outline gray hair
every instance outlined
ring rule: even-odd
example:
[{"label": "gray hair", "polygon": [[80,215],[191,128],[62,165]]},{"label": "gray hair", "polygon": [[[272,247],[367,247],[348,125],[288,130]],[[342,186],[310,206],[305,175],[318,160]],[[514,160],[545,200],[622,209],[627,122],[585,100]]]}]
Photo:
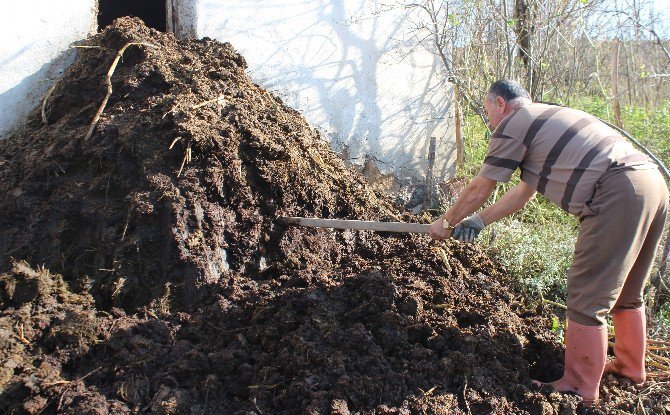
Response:
[{"label": "gray hair", "polygon": [[500,95],[503,99],[508,103],[514,106],[525,104],[528,101],[533,101],[530,95],[521,84],[516,81],[504,79],[505,80],[499,80],[490,85],[487,97],[488,100],[493,100]]}]

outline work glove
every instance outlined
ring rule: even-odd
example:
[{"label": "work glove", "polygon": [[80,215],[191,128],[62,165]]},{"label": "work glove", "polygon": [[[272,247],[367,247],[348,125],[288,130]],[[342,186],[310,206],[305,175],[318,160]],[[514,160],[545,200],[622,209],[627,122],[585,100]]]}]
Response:
[{"label": "work glove", "polygon": [[455,227],[451,237],[460,241],[469,243],[473,242],[485,226],[484,222],[479,214],[475,214],[471,216],[464,219],[459,223]]}]

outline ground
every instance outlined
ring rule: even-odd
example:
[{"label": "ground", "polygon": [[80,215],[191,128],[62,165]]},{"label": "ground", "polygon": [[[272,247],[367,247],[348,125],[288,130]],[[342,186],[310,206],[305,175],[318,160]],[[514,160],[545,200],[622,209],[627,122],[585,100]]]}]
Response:
[{"label": "ground", "polygon": [[[640,386],[608,374],[603,379],[600,404],[586,409],[579,398],[535,386],[529,379],[552,380],[560,376],[563,350],[553,311],[515,294],[511,278],[476,245],[431,241],[427,236],[301,228],[282,225],[276,218],[289,216],[430,222],[429,216],[410,216],[368,185],[364,178],[337,156],[300,115],[247,78],[245,61],[230,45],[207,39],[182,41],[145,27],[136,19],[123,18],[79,46],[79,57],[22,128],[0,144],[0,333],[0,407],[8,414],[580,414],[670,413],[668,384],[656,376]],[[111,96],[95,119],[109,90],[104,78],[112,68]],[[117,66],[112,65],[118,51],[130,42]]]}]

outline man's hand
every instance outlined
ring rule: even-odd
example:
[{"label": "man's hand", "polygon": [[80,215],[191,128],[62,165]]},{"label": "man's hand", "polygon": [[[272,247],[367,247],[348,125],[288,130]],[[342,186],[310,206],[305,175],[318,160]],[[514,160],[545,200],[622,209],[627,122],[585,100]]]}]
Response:
[{"label": "man's hand", "polygon": [[429,236],[434,239],[439,240],[443,240],[449,238],[453,232],[449,229],[445,229],[443,223],[443,219],[439,218],[431,224],[429,232]]},{"label": "man's hand", "polygon": [[[479,214],[475,214],[471,216],[462,220],[455,228],[452,234],[453,238],[463,242],[467,242],[470,243],[474,241],[481,231],[485,226],[484,222]],[[432,226],[431,229],[432,232]]]}]

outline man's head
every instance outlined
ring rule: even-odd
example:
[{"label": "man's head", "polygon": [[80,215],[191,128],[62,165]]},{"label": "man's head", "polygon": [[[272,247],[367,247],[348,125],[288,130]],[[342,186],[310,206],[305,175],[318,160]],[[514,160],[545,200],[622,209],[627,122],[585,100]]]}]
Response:
[{"label": "man's head", "polygon": [[515,109],[528,104],[532,102],[530,95],[518,82],[510,80],[500,80],[495,82],[490,87],[485,102],[485,109],[487,113],[489,122],[489,128],[493,131],[505,117]]}]

